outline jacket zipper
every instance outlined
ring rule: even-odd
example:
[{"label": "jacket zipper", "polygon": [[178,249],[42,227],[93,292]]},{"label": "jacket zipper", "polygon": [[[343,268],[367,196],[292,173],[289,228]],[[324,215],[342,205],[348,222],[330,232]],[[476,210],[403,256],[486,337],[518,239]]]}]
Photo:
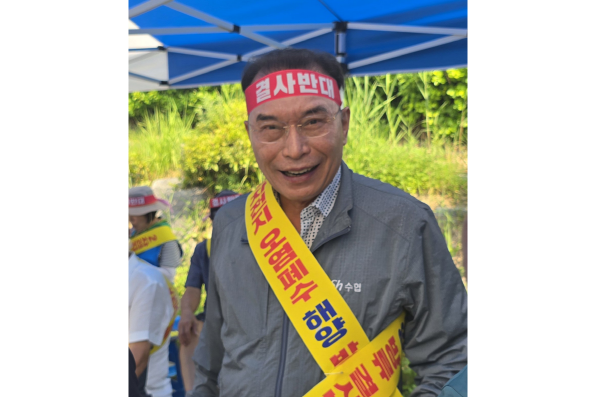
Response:
[{"label": "jacket zipper", "polygon": [[[274,397],[281,397],[283,378],[285,370],[285,365],[287,350],[288,333],[290,321],[284,311],[282,330],[281,348],[280,353],[280,357],[275,393]],[[347,228],[331,236],[322,242],[317,246],[313,249],[315,250],[327,242],[333,239],[350,231],[350,225]]]},{"label": "jacket zipper", "polygon": [[285,365],[287,350],[287,344],[289,324],[289,319],[284,311],[283,316],[282,335],[281,344],[280,357],[278,373],[276,382],[275,397],[281,397],[282,389],[283,377],[285,369]]}]

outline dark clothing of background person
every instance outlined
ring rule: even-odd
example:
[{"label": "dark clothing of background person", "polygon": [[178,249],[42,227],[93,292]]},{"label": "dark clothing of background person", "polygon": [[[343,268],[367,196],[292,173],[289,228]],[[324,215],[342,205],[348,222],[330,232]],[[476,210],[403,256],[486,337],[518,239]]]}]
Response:
[{"label": "dark clothing of background person", "polygon": [[[188,276],[184,288],[193,287],[201,289],[203,285],[207,286],[209,278],[209,259],[206,245],[207,241],[205,240],[196,245],[196,246],[190,262],[190,266]],[[197,319],[204,322],[205,318],[206,304],[205,300],[203,312],[196,316]]]},{"label": "dark clothing of background person", "polygon": [[136,366],[135,359],[130,349],[129,350],[129,397],[149,397],[145,392],[145,383],[147,373],[147,369],[143,372],[139,379],[135,376]]}]

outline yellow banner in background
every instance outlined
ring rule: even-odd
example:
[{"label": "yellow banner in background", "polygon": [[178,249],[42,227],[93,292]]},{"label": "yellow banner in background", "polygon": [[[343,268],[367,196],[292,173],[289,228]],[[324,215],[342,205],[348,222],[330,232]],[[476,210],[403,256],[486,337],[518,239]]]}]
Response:
[{"label": "yellow banner in background", "polygon": [[172,241],[177,239],[169,226],[161,226],[150,230],[149,230],[131,238],[131,250],[138,254],[139,254],[153,248],[161,245],[169,241]]},{"label": "yellow banner in background", "polygon": [[404,313],[371,342],[351,310],[289,220],[275,199],[272,188],[268,182],[263,182],[248,198],[246,204],[246,227],[250,247],[262,271],[290,320],[315,360],[327,377],[305,395],[312,397],[325,397],[346,396],[352,389],[354,395],[358,392],[361,397],[402,397],[396,387],[400,376],[400,362],[402,349],[399,333]]}]

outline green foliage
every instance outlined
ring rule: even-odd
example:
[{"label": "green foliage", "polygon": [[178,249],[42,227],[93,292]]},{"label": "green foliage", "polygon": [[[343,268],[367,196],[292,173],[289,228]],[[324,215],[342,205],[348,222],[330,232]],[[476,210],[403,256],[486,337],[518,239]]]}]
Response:
[{"label": "green foliage", "polygon": [[[369,137],[374,133],[386,137],[394,142],[423,142],[429,145],[436,142],[453,143],[456,147],[467,143],[467,69],[451,69],[453,70],[390,75],[370,77],[353,77],[346,80],[346,101],[353,110],[353,104],[358,105],[352,116],[358,116],[357,125]],[[386,126],[381,130],[380,125]]]},{"label": "green foliage", "polygon": [[403,354],[402,356],[401,365],[402,387],[401,393],[404,397],[408,397],[412,392],[416,386],[415,382],[416,374],[409,366],[410,362]]},{"label": "green foliage", "polygon": [[465,177],[466,172],[465,153],[456,153],[452,149],[438,145],[428,148],[417,146],[391,144],[382,138],[374,138],[369,141],[363,140],[354,140],[350,136],[348,146],[344,153],[344,160],[353,171],[390,184],[399,188],[411,194],[426,195],[439,194],[450,198],[454,201],[462,202],[466,200],[467,179]]},{"label": "green foliage", "polygon": [[188,113],[184,110],[182,115],[174,102],[172,100],[165,111],[156,111],[151,114],[145,113],[136,128],[129,131],[129,176],[131,185],[166,176],[180,169],[182,165],[182,155],[181,146],[185,137],[191,133],[194,115]]},{"label": "green foliage", "polygon": [[[391,184],[413,194],[424,195],[439,194],[463,203],[466,199],[467,137],[467,69],[452,70],[372,77],[348,78],[344,101],[351,108],[351,124],[344,159],[355,171]],[[205,186],[211,191],[230,189],[242,192],[248,191],[263,179],[253,154],[243,123],[246,118],[245,102],[241,87],[237,84],[192,90],[137,93],[130,94],[131,113],[137,116],[137,127],[130,132],[130,182],[136,183],[183,172],[185,186]],[[160,110],[149,111],[151,105],[164,106],[169,103],[166,113]],[[143,108],[147,112],[139,116]]]},{"label": "green foliage", "polygon": [[200,87],[195,89],[188,89],[144,92],[134,92],[129,94],[129,115],[130,125],[134,126],[143,120],[146,115],[151,115],[157,110],[170,108],[173,103],[182,116],[185,109],[193,109],[198,103],[204,94],[217,91],[218,87]]},{"label": "green foliage", "polygon": [[186,186],[201,185],[207,188],[211,193],[225,189],[229,189],[241,192],[248,191],[262,179],[243,123],[247,118],[245,101],[239,84],[228,86],[223,86],[221,92],[215,92],[202,96],[196,110],[199,118],[193,134],[185,139],[183,150],[184,183]]},{"label": "green foliage", "polygon": [[[429,88],[430,82],[419,89],[418,82],[429,82],[445,72],[427,72],[429,73],[353,78],[348,79],[345,94],[345,102],[352,112],[347,145],[344,151],[344,159],[350,168],[356,172],[382,181],[397,187],[411,194],[426,195],[442,195],[458,202],[466,202],[466,183],[467,153],[465,149],[459,150],[453,143],[451,136],[444,137],[441,131],[445,131],[441,120],[447,120],[447,116],[441,117],[441,106],[437,107],[441,97],[441,92]],[[426,108],[430,109],[432,125],[429,131],[420,127],[427,124]],[[457,71],[453,76],[463,76]],[[406,108],[410,108],[412,113],[407,113]],[[442,85],[437,79],[435,84]],[[420,117],[419,108],[423,111]]]},{"label": "green foliage", "polygon": [[189,270],[191,257],[197,244],[210,236],[212,232],[212,227],[210,219],[203,220],[204,216],[209,215],[208,201],[204,201],[195,206],[187,205],[188,210],[175,217],[170,217],[170,221],[173,231],[182,247],[183,253],[181,264],[177,269],[174,281],[174,285],[181,298],[185,290],[185,284]]},{"label": "green foliage", "polygon": [[435,213],[436,219],[446,241],[450,253],[453,258],[461,254],[462,246],[462,229],[466,212],[466,210],[462,208],[443,208],[441,207],[436,209]]}]

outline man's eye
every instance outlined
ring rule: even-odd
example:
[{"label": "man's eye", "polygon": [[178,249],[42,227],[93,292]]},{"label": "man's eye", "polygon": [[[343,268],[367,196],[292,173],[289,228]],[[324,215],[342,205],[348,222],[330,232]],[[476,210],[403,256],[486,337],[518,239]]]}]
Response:
[{"label": "man's eye", "polygon": [[315,118],[306,121],[302,124],[305,126],[309,126],[312,127],[322,125],[324,122],[324,120],[320,118]]}]

